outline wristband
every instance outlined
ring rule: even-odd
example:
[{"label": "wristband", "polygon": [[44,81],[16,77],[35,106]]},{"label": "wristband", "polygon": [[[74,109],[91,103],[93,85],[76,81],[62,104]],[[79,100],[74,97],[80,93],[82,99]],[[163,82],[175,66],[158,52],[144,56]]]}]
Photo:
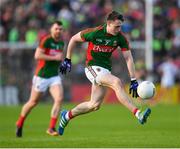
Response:
[{"label": "wristband", "polygon": [[135,78],[131,78],[131,81],[135,81],[137,79]]}]

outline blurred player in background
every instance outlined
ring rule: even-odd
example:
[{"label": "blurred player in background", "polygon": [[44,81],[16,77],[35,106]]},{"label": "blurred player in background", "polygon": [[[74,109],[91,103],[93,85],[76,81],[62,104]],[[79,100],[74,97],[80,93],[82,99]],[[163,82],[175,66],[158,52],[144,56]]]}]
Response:
[{"label": "blurred player in background", "polygon": [[175,84],[176,75],[178,74],[178,69],[174,63],[173,62],[173,58],[172,56],[167,54],[167,56],[166,56],[164,61],[158,68],[158,70],[161,75],[161,87],[164,88],[168,89],[169,88],[173,87]]},{"label": "blurred player in background", "polygon": [[62,82],[60,76],[58,75],[58,71],[59,65],[62,59],[63,55],[64,42],[62,41],[61,36],[63,29],[62,23],[59,21],[55,21],[51,26],[50,30],[50,34],[46,36],[41,40],[39,45],[36,50],[34,57],[38,62],[35,73],[33,79],[31,93],[29,100],[27,102],[22,108],[19,118],[16,123],[17,128],[16,132],[16,136],[18,137],[22,137],[22,132],[23,126],[25,119],[33,108],[37,105],[39,101],[42,94],[44,93],[48,88],[50,93],[53,98],[54,102],[51,112],[51,117],[49,127],[46,132],[50,135],[53,136],[57,136],[58,134],[55,128],[63,97],[63,91]]},{"label": "blurred player in background", "polygon": [[71,70],[71,55],[74,48],[77,42],[88,42],[88,47],[87,51],[86,60],[85,74],[92,84],[91,97],[90,101],[84,102],[78,105],[74,108],[68,111],[65,110],[61,112],[61,120],[59,126],[59,134],[63,136],[64,129],[68,123],[72,118],[82,114],[88,113],[92,111],[98,110],[102,102],[106,92],[106,87],[112,88],[115,92],[117,99],[135,115],[141,124],[144,124],[152,111],[148,108],[144,111],[140,111],[132,102],[131,98],[127,95],[123,86],[122,80],[112,74],[111,73],[111,61],[110,59],[113,51],[114,51],[119,47],[121,48],[123,55],[126,61],[129,72],[131,79],[131,84],[129,90],[133,97],[138,97],[137,91],[138,83],[135,77],[135,71],[133,59],[131,53],[128,42],[126,38],[120,30],[122,24],[124,20],[123,15],[113,10],[108,16],[105,24],[101,26],[95,28],[91,28],[81,31],[73,36],[70,41],[67,50],[67,54],[65,59],[60,67],[60,72],[63,74]]},{"label": "blurred player in background", "polygon": [[161,63],[158,68],[158,72],[160,73],[161,77],[161,87],[159,92],[158,93],[158,99],[164,99],[162,100],[168,103],[171,100],[173,99],[173,94],[169,94],[169,92],[175,85],[176,76],[178,75],[178,69],[174,63],[173,55],[169,53],[165,56],[164,60],[165,61]]}]

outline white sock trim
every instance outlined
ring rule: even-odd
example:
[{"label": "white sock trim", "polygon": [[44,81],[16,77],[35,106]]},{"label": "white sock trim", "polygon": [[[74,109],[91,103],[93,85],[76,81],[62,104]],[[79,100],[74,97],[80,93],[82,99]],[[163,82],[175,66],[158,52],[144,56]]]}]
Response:
[{"label": "white sock trim", "polygon": [[68,121],[70,119],[69,116],[69,111],[68,111],[65,116],[66,120]]},{"label": "white sock trim", "polygon": [[135,115],[138,119],[139,117],[140,110],[137,110],[137,113],[136,111]]}]

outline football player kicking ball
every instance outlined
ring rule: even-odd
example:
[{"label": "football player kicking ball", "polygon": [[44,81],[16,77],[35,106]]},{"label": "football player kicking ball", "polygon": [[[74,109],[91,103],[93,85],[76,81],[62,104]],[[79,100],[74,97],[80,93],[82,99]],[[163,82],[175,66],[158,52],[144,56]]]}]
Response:
[{"label": "football player kicking ball", "polygon": [[117,12],[113,11],[107,16],[107,20],[105,24],[101,26],[95,28],[91,28],[81,31],[73,36],[70,40],[69,44],[67,48],[67,54],[65,59],[60,67],[60,72],[63,74],[71,70],[71,55],[74,48],[77,42],[88,42],[88,46],[86,60],[85,74],[92,84],[91,97],[90,101],[84,102],[78,105],[74,108],[68,111],[65,110],[61,112],[59,128],[59,134],[63,136],[64,130],[68,123],[71,119],[82,114],[88,113],[99,109],[104,97],[106,92],[106,88],[108,87],[113,89],[117,97],[117,99],[135,115],[141,124],[144,124],[152,111],[148,108],[144,111],[140,111],[132,102],[131,98],[127,95],[123,86],[121,79],[111,74],[111,61],[110,59],[113,51],[120,47],[127,64],[128,70],[131,78],[130,93],[134,97],[138,97],[137,91],[138,83],[135,77],[135,71],[133,59],[130,51],[128,42],[126,38],[120,30],[120,28],[124,20],[123,16]]},{"label": "football player kicking ball", "polygon": [[35,53],[35,59],[39,61],[38,62],[35,74],[33,78],[31,93],[29,100],[26,103],[23,107],[20,114],[18,121],[16,123],[17,128],[16,131],[16,136],[18,137],[22,137],[22,132],[23,126],[25,119],[33,108],[37,105],[40,98],[44,91],[45,92],[49,87],[49,91],[54,100],[54,103],[51,112],[51,117],[49,127],[46,132],[50,135],[52,136],[56,136],[59,134],[58,133],[55,129],[55,127],[59,113],[61,104],[63,97],[63,89],[61,79],[59,75],[58,74],[58,70],[60,62],[62,59],[63,54],[62,53],[64,45],[64,43],[61,38],[61,34],[63,29],[62,23],[59,21],[55,21],[51,26],[50,30],[51,34],[46,36],[41,40],[39,45]]}]

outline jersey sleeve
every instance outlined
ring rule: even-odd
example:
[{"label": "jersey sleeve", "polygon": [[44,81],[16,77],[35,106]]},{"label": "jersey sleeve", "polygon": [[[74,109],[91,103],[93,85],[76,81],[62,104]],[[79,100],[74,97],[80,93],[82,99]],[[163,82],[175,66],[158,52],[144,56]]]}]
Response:
[{"label": "jersey sleeve", "polygon": [[39,43],[39,48],[44,49],[48,48],[47,47],[47,43],[48,37],[47,36],[43,38],[42,38]]},{"label": "jersey sleeve", "polygon": [[120,33],[120,36],[119,45],[121,49],[121,51],[126,51],[130,50],[129,42],[128,41],[124,34]]},{"label": "jersey sleeve", "polygon": [[86,29],[80,32],[80,34],[81,38],[85,41],[92,41],[93,39],[94,33],[94,29],[93,28],[89,28],[87,29]]},{"label": "jersey sleeve", "polygon": [[89,28],[84,30],[80,32],[80,34],[81,38],[85,41],[93,41],[95,37],[96,32],[104,27],[102,26],[97,26],[99,27]]}]

